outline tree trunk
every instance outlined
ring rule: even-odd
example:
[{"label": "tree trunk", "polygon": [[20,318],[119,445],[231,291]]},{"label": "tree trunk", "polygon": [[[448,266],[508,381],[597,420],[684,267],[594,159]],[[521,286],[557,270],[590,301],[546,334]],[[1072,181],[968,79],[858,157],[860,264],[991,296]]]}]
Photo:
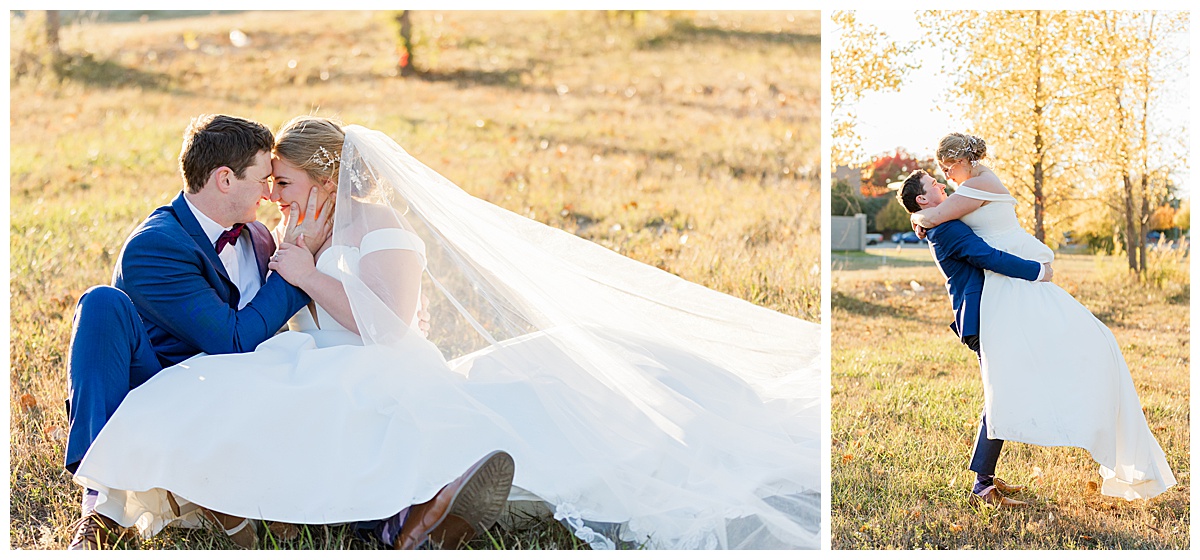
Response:
[{"label": "tree trunk", "polygon": [[1150,216],[1150,200],[1152,196],[1149,183],[1149,163],[1148,159],[1149,145],[1149,134],[1148,123],[1149,101],[1151,94],[1151,54],[1155,46],[1154,37],[1154,24],[1155,16],[1152,11],[1146,34],[1142,64],[1141,84],[1142,88],[1140,124],[1140,142],[1141,170],[1140,184],[1141,212],[1138,218],[1139,225],[1137,242],[1138,252],[1138,263],[1137,272],[1144,278],[1147,271],[1146,244],[1146,238]]},{"label": "tree trunk", "polygon": [[1138,265],[1138,260],[1137,256],[1140,243],[1138,240],[1138,229],[1135,225],[1133,195],[1133,186],[1132,181],[1127,170],[1122,173],[1124,190],[1123,195],[1125,222],[1125,246],[1127,254],[1128,264],[1131,271],[1140,272]]},{"label": "tree trunk", "polygon": [[1041,71],[1042,67],[1041,45],[1042,46],[1040,11],[1035,13],[1035,23],[1037,62],[1037,72],[1034,87],[1034,115],[1035,131],[1034,140],[1035,160],[1033,174],[1032,192],[1034,199],[1034,234],[1036,238],[1044,243],[1045,237],[1044,218],[1045,214],[1044,167],[1046,153],[1042,133],[1044,105],[1042,101],[1042,91],[1043,87]]},{"label": "tree trunk", "polygon": [[403,10],[396,16],[396,20],[399,26],[399,34],[397,50],[399,75],[402,77],[407,77],[417,74],[414,65],[414,60],[412,38],[412,27],[410,17],[411,10]]},{"label": "tree trunk", "polygon": [[1147,271],[1146,238],[1148,233],[1149,223],[1151,215],[1150,202],[1151,195],[1149,191],[1148,176],[1144,173],[1141,179],[1142,187],[1142,206],[1140,220],[1138,243],[1139,264],[1138,273],[1144,276]]},{"label": "tree trunk", "polygon": [[1039,131],[1035,136],[1035,146],[1037,146],[1039,155],[1034,165],[1033,179],[1034,213],[1035,229],[1034,234],[1036,238],[1044,243],[1045,238],[1044,217],[1045,213],[1044,186],[1044,154],[1041,153],[1041,135]]},{"label": "tree trunk", "polygon": [[61,78],[63,69],[63,59],[59,41],[60,27],[60,15],[58,11],[48,10],[46,14],[45,28],[46,40],[48,50],[50,65],[55,76]]}]

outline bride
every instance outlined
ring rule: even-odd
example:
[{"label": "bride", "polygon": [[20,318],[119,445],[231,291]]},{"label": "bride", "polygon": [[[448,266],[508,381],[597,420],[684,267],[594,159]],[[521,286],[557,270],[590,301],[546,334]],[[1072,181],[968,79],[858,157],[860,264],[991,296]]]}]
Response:
[{"label": "bride", "polygon": [[[387,518],[434,495],[446,481],[492,449],[505,450],[517,465],[509,502],[540,502],[592,548],[815,548],[819,545],[820,370],[818,326],[710,290],[472,197],[415,159],[383,133],[314,117],[297,117],[277,134],[272,195],[285,214],[294,211],[316,186],[319,206],[334,206],[331,237],[297,241],[321,245],[315,259],[305,248],[282,242],[270,268],[311,295],[314,303],[296,314],[285,331],[246,354],[198,356],[165,370],[131,392],[103,429],[78,468],[75,481],[101,492],[96,511],[150,536],[169,524],[193,524],[195,505],[239,517],[321,525]],[[421,298],[428,298],[429,336],[416,327]]]},{"label": "bride", "polygon": [[[1086,449],[1100,465],[1101,493],[1130,500],[1154,498],[1176,483],[1162,450],[1146,423],[1132,379],[1117,343],[1109,329],[1065,291],[1051,283],[1022,281],[986,270],[980,305],[980,349],[985,398],[987,437],[1046,446],[1074,446]],[[912,224],[926,229],[959,218],[990,246],[1023,258],[1045,263],[1053,261],[1053,252],[1020,226],[1015,215],[1015,201],[994,172],[979,162],[986,156],[986,142],[972,135],[953,133],[941,139],[936,155],[943,173],[959,187],[938,206],[912,213]]]}]

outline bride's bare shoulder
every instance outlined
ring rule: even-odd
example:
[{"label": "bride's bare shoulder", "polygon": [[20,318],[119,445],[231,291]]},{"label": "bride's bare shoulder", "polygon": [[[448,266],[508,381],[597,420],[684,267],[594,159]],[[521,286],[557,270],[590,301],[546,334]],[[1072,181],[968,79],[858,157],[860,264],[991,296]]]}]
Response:
[{"label": "bride's bare shoulder", "polygon": [[351,214],[352,219],[347,222],[347,226],[344,231],[345,239],[352,244],[370,232],[382,229],[397,228],[404,228],[398,215],[390,206],[371,203],[357,203],[354,210]]},{"label": "bride's bare shoulder", "polygon": [[979,190],[996,194],[1011,194],[1004,186],[997,175],[993,172],[988,170],[979,175],[971,178],[963,182],[963,186],[967,186]]},{"label": "bride's bare shoulder", "polygon": [[368,230],[372,230],[384,228],[389,228],[402,227],[400,218],[395,209],[388,205],[369,203],[365,203],[360,205],[361,211],[362,225]]}]

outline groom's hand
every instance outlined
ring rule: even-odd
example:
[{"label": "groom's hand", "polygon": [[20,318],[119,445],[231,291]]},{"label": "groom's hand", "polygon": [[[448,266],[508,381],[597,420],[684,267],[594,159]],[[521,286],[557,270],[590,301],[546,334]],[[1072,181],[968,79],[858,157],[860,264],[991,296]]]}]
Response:
[{"label": "groom's hand", "polygon": [[428,310],[430,302],[429,298],[425,294],[421,294],[420,304],[417,312],[418,326],[424,338],[428,338],[430,331],[430,323],[429,323],[431,316]]},{"label": "groom's hand", "polygon": [[1044,272],[1042,276],[1038,281],[1041,282],[1051,282],[1053,275],[1053,269],[1050,263],[1043,263]]}]

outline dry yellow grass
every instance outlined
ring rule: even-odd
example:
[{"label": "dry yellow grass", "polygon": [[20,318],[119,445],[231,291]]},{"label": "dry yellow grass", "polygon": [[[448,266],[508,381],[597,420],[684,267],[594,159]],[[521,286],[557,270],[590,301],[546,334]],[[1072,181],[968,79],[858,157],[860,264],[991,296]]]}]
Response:
[{"label": "dry yellow grass", "polygon": [[[386,131],[419,158],[474,195],[715,289],[811,321],[819,317],[819,14],[774,12],[650,14],[637,27],[606,19],[600,12],[414,12],[418,66],[428,72],[422,79],[396,79],[393,33],[384,15],[364,12],[253,12],[138,23],[94,23],[63,28],[62,47],[72,56],[64,83],[36,75],[12,78],[10,275],[11,547],[62,549],[78,510],[78,490],[61,468],[65,364],[73,302],[88,285],[107,283],[124,237],[153,208],[169,201],[181,186],[175,162],[183,129],[191,116],[206,112],[234,113],[277,127],[293,115],[314,113]],[[500,535],[503,542],[476,541],[476,545],[509,548],[569,547],[575,544],[554,525]],[[199,531],[168,531],[154,541],[129,543],[142,548],[229,547],[225,538]],[[316,527],[301,548],[358,547],[347,535]],[[18,61],[29,22],[11,19],[13,59]],[[233,48],[228,36],[235,27],[250,38],[246,48]]]},{"label": "dry yellow grass", "polygon": [[[1095,462],[1082,449],[1041,447],[1009,442],[1004,447],[997,474],[1012,483],[1030,485],[1017,497],[1033,503],[1025,510],[977,510],[968,505],[967,494],[975,475],[966,469],[983,400],[976,357],[949,332],[950,308],[941,277],[926,248],[834,254],[832,292],[832,544],[835,549],[923,548],[1116,549],[1147,548],[1187,549],[1190,545],[1189,354],[1190,343],[1188,261],[1174,254],[1159,263],[1160,283],[1147,287],[1127,280],[1121,258],[1059,254],[1054,279],[1111,328],[1127,361],[1151,427],[1178,479],[1178,485],[1151,501],[1128,502],[1099,495],[1091,485],[1100,481]],[[913,291],[909,282],[917,281],[925,290]]]}]

